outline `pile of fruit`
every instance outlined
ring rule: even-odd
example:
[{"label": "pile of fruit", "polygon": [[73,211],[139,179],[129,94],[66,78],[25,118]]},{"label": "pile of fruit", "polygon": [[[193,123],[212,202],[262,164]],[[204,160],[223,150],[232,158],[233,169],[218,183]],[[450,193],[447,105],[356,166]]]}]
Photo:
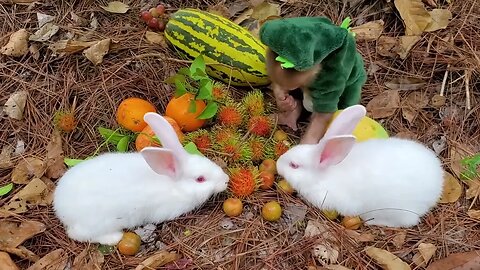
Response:
[{"label": "pile of fruit", "polygon": [[161,4],[160,3],[157,7],[153,7],[148,10],[141,11],[140,16],[141,20],[147,24],[149,28],[153,30],[164,31],[169,17],[166,11],[165,5]]}]

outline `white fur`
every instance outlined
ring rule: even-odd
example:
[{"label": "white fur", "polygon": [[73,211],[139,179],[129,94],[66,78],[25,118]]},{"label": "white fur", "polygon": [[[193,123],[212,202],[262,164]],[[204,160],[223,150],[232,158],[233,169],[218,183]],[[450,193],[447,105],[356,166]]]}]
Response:
[{"label": "white fur", "polygon": [[[227,187],[228,177],[218,165],[202,156],[185,154],[177,166],[175,179],[157,173],[148,165],[142,153],[107,153],[85,161],[68,170],[59,181],[55,191],[53,204],[56,215],[65,226],[69,237],[75,240],[85,242],[94,242],[111,245],[117,244],[122,237],[122,230],[126,228],[132,228],[148,223],[158,223],[173,219],[200,206],[214,194],[224,191]],[[195,180],[200,176],[205,177],[206,181],[200,183]]]},{"label": "white fur", "polygon": [[[410,227],[419,223],[421,217],[434,207],[442,193],[443,185],[443,171],[441,162],[433,151],[421,144],[413,141],[397,138],[373,139],[359,143],[355,143],[345,158],[336,165],[320,166],[320,155],[325,144],[325,138],[317,145],[299,145],[292,148],[279,158],[277,162],[278,173],[284,177],[305,200],[322,209],[336,209],[341,215],[352,216],[359,216],[369,225],[377,225],[393,227]],[[292,162],[300,167],[295,169],[290,166]]]}]

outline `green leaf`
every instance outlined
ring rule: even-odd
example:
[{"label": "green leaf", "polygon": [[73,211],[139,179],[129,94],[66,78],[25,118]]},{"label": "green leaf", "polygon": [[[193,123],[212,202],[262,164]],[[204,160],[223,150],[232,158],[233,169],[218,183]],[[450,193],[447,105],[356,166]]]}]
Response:
[{"label": "green leaf", "polygon": [[208,119],[214,117],[217,112],[218,108],[218,104],[215,102],[209,102],[203,111],[197,118],[200,119]]},{"label": "green leaf", "polygon": [[101,127],[98,127],[98,130],[101,135],[104,139],[105,141],[114,144],[118,144],[118,142],[124,137],[129,135],[125,135],[121,134],[117,131]]},{"label": "green leaf", "polygon": [[186,89],[184,84],[181,81],[177,80],[175,82],[176,89],[175,94],[176,97],[179,97],[185,94],[186,92],[187,94],[187,89]]},{"label": "green leaf", "polygon": [[196,143],[190,142],[188,143],[184,146],[184,148],[187,152],[187,153],[200,155],[202,156],[204,155],[200,152],[195,144]]},{"label": "green leaf", "polygon": [[199,81],[205,79],[209,79],[208,75],[207,74],[204,70],[198,69],[190,76],[190,77],[197,81]]},{"label": "green leaf", "polygon": [[189,68],[183,67],[179,69],[177,73],[178,74],[184,75],[187,76],[191,76],[191,72]]},{"label": "green leaf", "polygon": [[192,63],[190,67],[190,72],[191,74],[195,74],[198,68],[199,70],[205,71],[206,66],[205,63],[203,56],[200,54]]},{"label": "green leaf", "polygon": [[192,99],[189,104],[188,112],[193,113],[197,112],[196,111],[196,100],[194,99]]},{"label": "green leaf", "polygon": [[209,79],[205,79],[200,82],[200,86],[199,93],[196,98],[198,99],[207,100],[212,100],[213,96],[213,82]]},{"label": "green leaf", "polygon": [[76,159],[74,159],[64,158],[64,162],[68,167],[72,167],[86,160]]},{"label": "green leaf", "polygon": [[0,187],[0,196],[3,196],[9,193],[13,188],[13,183],[9,183],[11,184],[8,184],[4,186]]},{"label": "green leaf", "polygon": [[177,80],[183,82],[187,81],[186,80],[186,77],[184,75],[180,74],[177,73],[177,74],[171,76],[164,80],[166,81],[163,82],[170,84],[175,84],[175,83]]},{"label": "green leaf", "polygon": [[117,150],[120,152],[126,152],[128,150],[128,146],[130,141],[129,139],[131,139],[128,137],[123,137],[117,144]]}]

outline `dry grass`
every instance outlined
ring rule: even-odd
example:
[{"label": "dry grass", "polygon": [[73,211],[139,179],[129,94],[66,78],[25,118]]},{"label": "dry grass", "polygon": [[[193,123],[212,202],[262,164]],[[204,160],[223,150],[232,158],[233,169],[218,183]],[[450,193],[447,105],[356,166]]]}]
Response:
[{"label": "dry grass", "polygon": [[[9,35],[20,28],[35,29],[37,23],[35,11],[56,15],[56,21],[62,29],[81,36],[87,33],[86,28],[73,26],[69,12],[88,18],[93,11],[99,23],[98,29],[89,34],[89,39],[113,38],[115,44],[101,66],[95,67],[80,54],[57,57],[45,45],[40,45],[40,58],[36,60],[31,54],[19,59],[0,57],[0,104],[4,104],[10,94],[17,90],[25,90],[29,92],[24,121],[14,121],[5,116],[0,117],[0,143],[14,145],[19,140],[25,140],[26,155],[44,156],[49,137],[53,129],[52,121],[55,111],[69,107],[77,97],[76,115],[79,121],[77,129],[73,133],[63,136],[65,156],[80,158],[90,155],[102,143],[95,127],[114,127],[116,123],[113,114],[121,100],[130,96],[148,98],[163,112],[172,90],[161,81],[180,67],[181,63],[159,58],[134,58],[139,55],[149,53],[163,54],[167,58],[177,58],[173,51],[146,43],[143,39],[146,29],[137,17],[141,5],[140,1],[131,1],[132,11],[124,15],[113,15],[103,12],[94,1],[41,1],[48,3],[35,6],[31,11],[25,6],[7,4],[0,6],[1,44],[5,43]],[[401,76],[421,77],[428,85],[419,91],[430,97],[440,92],[444,75],[449,65],[445,88],[446,104],[440,109],[429,106],[421,111],[413,124],[403,119],[401,109],[382,122],[391,134],[411,132],[422,142],[430,145],[442,136],[446,137],[448,148],[441,153],[446,169],[450,167],[449,157],[451,147],[458,145],[467,146],[480,153],[480,106],[478,102],[480,87],[480,3],[476,0],[464,0],[445,7],[452,11],[454,18],[447,29],[424,35],[406,59],[383,57],[377,54],[377,42],[358,42],[368,70],[376,66],[377,71],[371,74],[364,90],[363,104],[387,89],[384,83]],[[297,198],[270,191],[259,193],[247,203],[249,207],[241,217],[232,220],[236,228],[227,230],[221,228],[219,224],[225,218],[221,208],[222,197],[212,199],[202,209],[160,226],[157,231],[159,237],[168,247],[193,260],[195,269],[294,269],[303,269],[315,263],[311,254],[312,241],[302,238],[305,221],[297,227],[289,229],[287,222],[267,223],[260,218],[258,206],[269,199],[276,198],[284,205],[306,205]],[[479,223],[465,215],[470,202],[462,198],[457,203],[438,206],[421,225],[407,231],[406,242],[400,247],[394,247],[394,238],[400,230],[363,227],[360,232],[374,234],[375,240],[370,243],[360,243],[350,236],[337,224],[326,220],[317,209],[309,207],[306,219],[323,220],[341,243],[339,263],[354,269],[379,269],[362,251],[366,244],[386,249],[410,263],[415,249],[420,242],[434,243],[438,248],[434,260],[455,252],[480,249]],[[345,8],[341,2],[311,0],[281,5],[284,16],[327,15],[338,23],[347,15],[364,22],[382,18],[385,22],[385,35],[398,36],[403,34],[404,26],[392,3],[381,0],[369,1]],[[67,238],[63,229],[54,216],[51,208],[40,207],[23,214],[22,218],[37,220],[48,225],[47,231],[25,243],[26,247],[41,256],[59,247],[64,248],[72,258],[86,247]],[[133,258],[122,257],[115,253],[107,257],[103,269],[131,269],[152,252],[146,251]],[[172,1],[172,7],[205,7],[215,1],[177,1]],[[11,168],[0,170],[0,184],[9,183],[11,173]],[[450,33],[455,41],[451,45],[439,40]],[[469,87],[471,110],[466,107],[466,83]],[[17,264],[25,266],[32,264],[26,260],[15,257]],[[0,199],[0,205],[9,200],[11,195]],[[401,91],[402,101],[408,95],[409,91]],[[186,237],[185,230],[192,233]]]}]

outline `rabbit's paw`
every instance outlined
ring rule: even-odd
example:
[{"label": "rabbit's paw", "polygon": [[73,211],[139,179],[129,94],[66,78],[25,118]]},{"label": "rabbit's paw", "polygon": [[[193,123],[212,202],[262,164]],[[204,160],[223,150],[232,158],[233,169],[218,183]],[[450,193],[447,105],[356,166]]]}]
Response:
[{"label": "rabbit's paw", "polygon": [[104,245],[115,245],[121,240],[123,236],[123,232],[119,231],[120,232],[116,232],[105,234],[104,235],[95,237],[94,242],[97,242]]}]

